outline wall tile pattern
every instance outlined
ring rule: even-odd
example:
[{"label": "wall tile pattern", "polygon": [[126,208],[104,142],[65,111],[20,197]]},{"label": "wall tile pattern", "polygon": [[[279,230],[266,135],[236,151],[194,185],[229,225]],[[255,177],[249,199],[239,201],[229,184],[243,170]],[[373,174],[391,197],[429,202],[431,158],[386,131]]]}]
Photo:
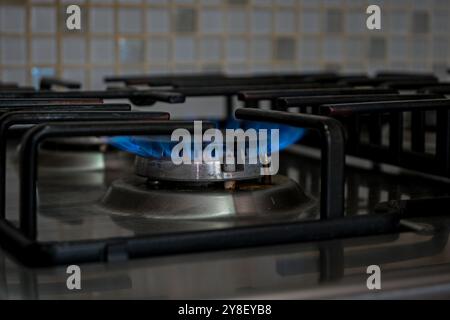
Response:
[{"label": "wall tile pattern", "polygon": [[[102,86],[102,77],[106,74],[118,74],[217,71],[221,70],[232,73],[246,73],[280,71],[336,70],[350,72],[369,72],[379,69],[428,71],[443,72],[450,63],[450,1],[444,0],[188,0],[0,0],[0,79],[34,85],[43,74],[54,74],[82,81],[86,87],[97,88]],[[65,7],[70,4],[79,4],[82,9],[82,32],[73,32],[65,30]],[[382,31],[367,31],[365,9],[370,4],[379,4],[382,9]]]}]

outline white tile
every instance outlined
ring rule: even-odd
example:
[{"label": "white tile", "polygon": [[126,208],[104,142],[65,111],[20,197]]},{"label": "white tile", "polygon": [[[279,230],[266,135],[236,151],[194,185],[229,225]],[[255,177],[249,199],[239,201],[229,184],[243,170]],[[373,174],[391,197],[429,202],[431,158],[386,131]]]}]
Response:
[{"label": "white tile", "polygon": [[226,60],[233,63],[246,61],[247,57],[247,44],[246,40],[238,38],[231,38],[227,41],[226,48]]},{"label": "white tile", "polygon": [[308,34],[312,34],[319,33],[321,30],[321,17],[320,12],[313,10],[304,10],[300,15],[300,19],[299,17],[300,23],[300,32]]},{"label": "white tile", "polygon": [[251,11],[251,29],[252,33],[259,34],[266,34],[271,32],[272,30],[272,12],[269,10],[256,9]]},{"label": "white tile", "polygon": [[39,64],[54,64],[56,61],[56,43],[55,39],[51,38],[34,38],[31,45],[32,53],[32,62]]},{"label": "white tile", "polygon": [[220,61],[221,59],[222,47],[222,43],[221,39],[217,38],[207,38],[201,40],[200,49],[201,47],[200,58],[201,60],[209,63],[214,62]]},{"label": "white tile", "polygon": [[144,56],[144,45],[142,40],[137,39],[125,38],[121,38],[119,41],[119,56],[121,64],[137,64],[143,62]]},{"label": "white tile", "polygon": [[147,62],[152,63],[165,63],[170,61],[171,60],[170,49],[170,45],[168,39],[152,38],[147,42]]},{"label": "white tile", "polygon": [[227,12],[227,31],[231,33],[243,33],[247,31],[248,20],[246,12],[242,10],[238,9],[229,9]]},{"label": "white tile", "polygon": [[177,37],[174,41],[174,58],[176,62],[194,62],[196,58],[196,46],[195,41],[193,37]]},{"label": "white tile", "polygon": [[389,22],[389,30],[391,33],[400,34],[406,34],[409,32],[410,26],[410,22],[409,17],[407,13],[402,11],[391,11],[393,12],[389,12],[388,16]]},{"label": "white tile", "polygon": [[31,12],[31,24],[33,32],[38,33],[52,33],[56,32],[56,9],[52,7],[32,7]]},{"label": "white tile", "polygon": [[25,38],[15,37],[2,37],[0,43],[1,43],[0,48],[1,63],[5,64],[26,64],[26,42]]},{"label": "white tile", "polygon": [[113,38],[92,38],[90,46],[90,59],[92,63],[99,64],[113,64],[115,61],[115,44]]},{"label": "white tile", "polygon": [[25,17],[25,7],[23,6],[2,5],[0,8],[0,32],[5,32],[24,33],[26,24]]},{"label": "white tile", "polygon": [[409,52],[409,45],[406,37],[398,36],[394,36],[389,39],[388,46],[388,56],[389,60],[395,60],[400,58],[398,57],[407,57]]},{"label": "white tile", "polygon": [[67,37],[62,40],[62,53],[63,63],[68,64],[83,64],[86,60],[86,45],[84,37]]},{"label": "white tile", "polygon": [[219,10],[214,10],[204,9],[200,14],[200,31],[203,33],[207,34],[220,33],[223,31],[224,27],[224,18],[223,13]]},{"label": "white tile", "polygon": [[326,37],[328,38],[324,38],[323,45],[323,55],[324,59],[328,62],[340,62],[344,60],[344,47],[343,43],[340,39],[332,37]]},{"label": "white tile", "polygon": [[258,38],[254,37],[251,42],[251,58],[252,60],[263,61],[270,61],[272,57],[272,43],[271,38]]},{"label": "white tile", "polygon": [[302,61],[308,61],[319,60],[321,57],[322,50],[321,43],[318,38],[312,37],[307,37],[305,38],[301,38],[298,42],[298,52],[299,60]]},{"label": "white tile", "polygon": [[112,8],[94,7],[90,10],[90,29],[92,33],[106,33],[110,34],[114,33],[114,11]]},{"label": "white tile", "polygon": [[295,17],[294,12],[293,12],[289,10],[280,10],[275,13],[275,31],[278,33],[292,33],[296,31]]},{"label": "white tile", "polygon": [[450,45],[448,39],[449,38],[441,37],[435,37],[433,43],[433,49],[432,47],[433,53],[433,59],[436,61],[442,62],[446,62],[450,57]]},{"label": "white tile", "polygon": [[134,8],[120,8],[119,13],[118,28],[120,33],[140,33],[142,30],[142,13],[140,9]]},{"label": "white tile", "polygon": [[154,8],[147,10],[146,23],[147,27],[147,31],[151,33],[166,33],[170,32],[170,17],[169,10],[165,9],[157,9]]}]

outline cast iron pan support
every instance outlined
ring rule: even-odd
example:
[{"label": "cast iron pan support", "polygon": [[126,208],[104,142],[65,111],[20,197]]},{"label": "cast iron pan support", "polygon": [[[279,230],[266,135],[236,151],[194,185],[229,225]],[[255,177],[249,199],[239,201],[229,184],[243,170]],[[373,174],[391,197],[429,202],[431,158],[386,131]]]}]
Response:
[{"label": "cast iron pan support", "polygon": [[343,127],[339,121],[328,117],[303,114],[295,114],[287,112],[262,110],[250,108],[243,108],[236,110],[235,114],[238,119],[242,119],[256,121],[263,121],[290,125],[298,127],[318,130],[321,137],[321,150],[322,154],[321,161],[321,188],[320,211],[320,216],[322,220],[344,216],[344,180],[345,152],[345,137]]},{"label": "cast iron pan support", "polygon": [[6,159],[7,137],[8,130],[14,125],[23,124],[28,125],[33,124],[39,124],[49,122],[74,121],[103,121],[126,120],[168,120],[170,115],[168,113],[156,112],[116,112],[94,111],[80,111],[76,112],[72,111],[62,111],[56,110],[51,112],[41,111],[22,111],[10,112],[0,117],[0,218],[5,218],[6,168]]},{"label": "cast iron pan support", "polygon": [[[37,169],[37,157],[38,147],[41,142],[47,138],[68,137],[111,136],[136,135],[169,135],[175,130],[180,128],[185,128],[192,132],[194,131],[194,123],[178,121],[133,121],[120,118],[123,122],[113,121],[91,122],[66,122],[63,124],[40,124],[29,130],[23,137],[20,155],[20,198],[19,196],[20,206],[19,210],[20,216],[20,228],[24,235],[29,239],[36,240],[37,234],[36,187]],[[208,127],[208,124],[203,127]]]},{"label": "cast iron pan support", "polygon": [[[194,122],[164,121],[150,121],[118,120],[112,121],[44,123],[36,126],[23,136],[20,160],[20,229],[4,218],[0,217],[0,242],[4,247],[24,264],[32,266],[44,266],[115,260],[117,256],[130,259],[143,257],[200,251],[217,250],[297,242],[313,241],[391,233],[398,231],[400,216],[394,212],[385,212],[378,214],[344,217],[331,215],[343,212],[328,206],[322,209],[328,216],[324,214],[323,220],[303,221],[215,230],[169,233],[165,234],[107,238],[103,239],[85,239],[80,241],[38,242],[37,237],[37,219],[36,204],[37,152],[39,144],[47,138],[64,137],[142,135],[170,135],[174,129],[183,128],[193,132]],[[295,125],[319,129],[323,132],[324,140],[323,148],[327,149],[325,159],[331,160],[332,155],[339,161],[343,152],[343,133],[338,123],[325,117],[307,116],[293,117]],[[331,194],[330,201],[337,206],[342,205],[343,199]],[[333,169],[328,161],[326,174],[333,174]],[[336,193],[342,191],[334,179],[330,181],[337,189]],[[335,143],[342,148],[337,149],[338,155],[332,147]],[[204,131],[214,126],[204,123]],[[285,121],[284,112],[279,117],[281,122]],[[272,118],[274,113],[269,112],[270,120],[277,120]],[[343,184],[343,172],[340,180]],[[333,191],[326,188],[326,192]]]}]

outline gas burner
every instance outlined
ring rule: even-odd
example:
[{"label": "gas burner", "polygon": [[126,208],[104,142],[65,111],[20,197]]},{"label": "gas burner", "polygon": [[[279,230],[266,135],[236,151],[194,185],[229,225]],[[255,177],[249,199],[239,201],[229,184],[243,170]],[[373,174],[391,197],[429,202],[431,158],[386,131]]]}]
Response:
[{"label": "gas burner", "polygon": [[135,163],[135,170],[136,176],[114,181],[101,201],[101,206],[115,215],[170,221],[207,220],[234,221],[263,220],[292,219],[296,218],[310,206],[315,203],[298,184],[289,178],[279,175],[269,177],[260,175],[260,164],[226,166],[217,161],[205,162],[187,165],[186,164],[176,165],[169,160],[145,158],[137,156]]},{"label": "gas burner", "polygon": [[154,159],[137,156],[135,163],[135,173],[139,176],[148,178],[149,180],[158,181],[191,182],[220,182],[257,179],[260,178],[260,164],[242,164],[230,165],[222,164],[219,160],[178,165],[174,164],[170,159]]},{"label": "gas burner", "polygon": [[189,184],[174,182],[167,182],[149,183],[145,178],[133,177],[114,181],[101,201],[101,206],[114,216],[139,218],[143,218],[147,220],[172,222],[193,221],[213,221],[229,223],[261,222],[269,220],[291,220],[297,218],[315,203],[296,182],[284,176],[278,175],[271,178],[271,184],[266,184],[258,180],[244,181],[239,182],[233,190],[225,188],[223,184]]}]

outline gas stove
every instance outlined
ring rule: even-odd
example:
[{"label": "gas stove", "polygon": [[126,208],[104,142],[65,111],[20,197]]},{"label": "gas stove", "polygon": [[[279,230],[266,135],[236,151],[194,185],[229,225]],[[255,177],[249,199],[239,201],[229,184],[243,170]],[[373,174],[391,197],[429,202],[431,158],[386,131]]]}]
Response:
[{"label": "gas stove", "polygon": [[[328,73],[235,76],[216,74],[107,77],[106,81],[115,85],[107,90],[83,91],[76,82],[52,78],[43,79],[39,91],[10,83],[0,86],[0,209],[0,298],[228,298],[251,299],[328,298],[441,298],[450,296],[450,255],[448,245],[450,194],[450,84],[431,74],[381,72],[374,75]],[[253,163],[227,163],[214,159],[176,165],[170,155],[175,145],[168,139],[177,128],[194,133],[197,120],[203,120],[203,132],[217,127],[222,133],[231,128],[279,129],[281,148]],[[218,119],[182,118],[165,111],[169,103],[184,109],[192,97],[223,97],[226,117]],[[68,265],[78,265],[82,271],[83,290],[68,290],[66,286]],[[370,265],[381,269],[382,288],[371,290],[367,285]],[[276,153],[279,158],[279,171],[269,175],[267,168]],[[246,155],[252,148],[248,141]]]}]

